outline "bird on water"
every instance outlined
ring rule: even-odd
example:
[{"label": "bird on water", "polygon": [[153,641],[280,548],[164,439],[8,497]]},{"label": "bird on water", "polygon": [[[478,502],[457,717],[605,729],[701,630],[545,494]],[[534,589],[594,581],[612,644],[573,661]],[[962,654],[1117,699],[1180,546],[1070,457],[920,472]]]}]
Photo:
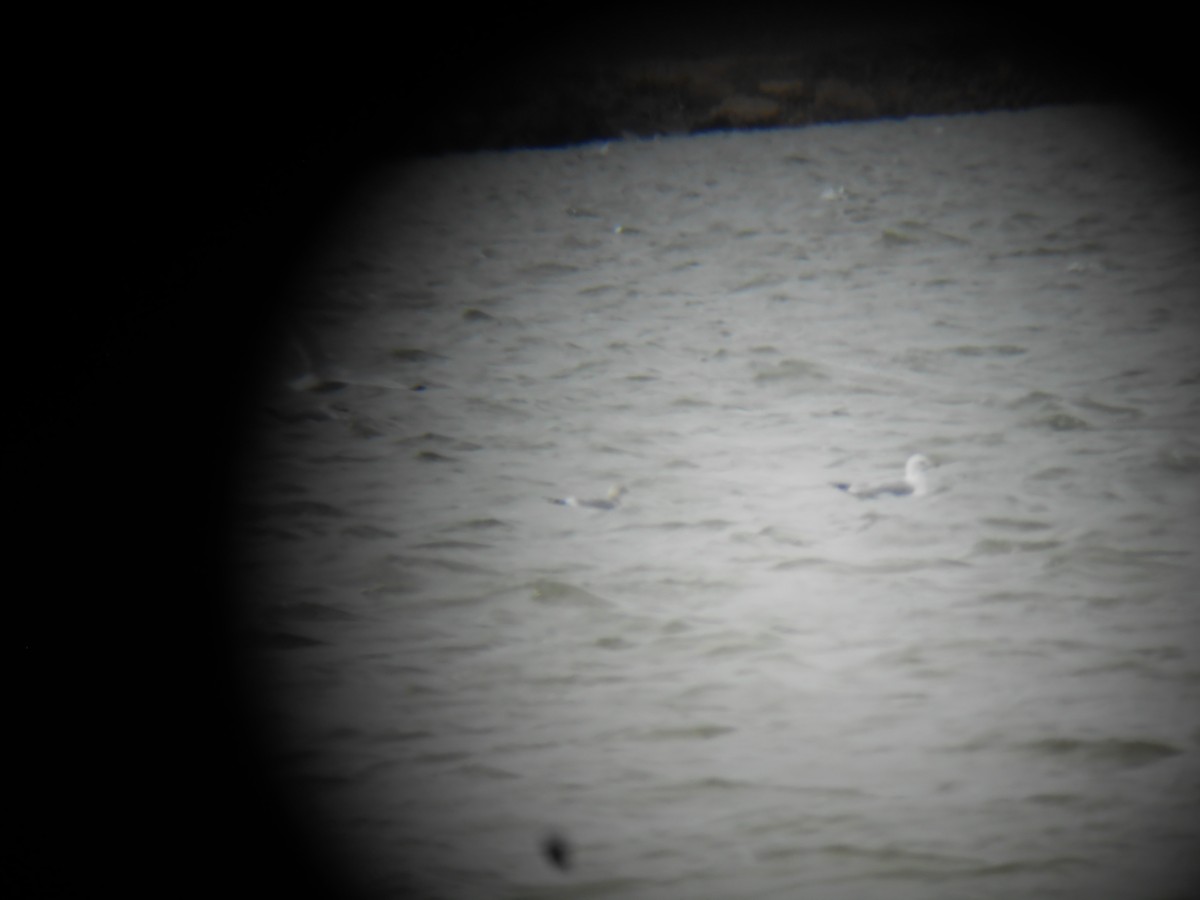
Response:
[{"label": "bird on water", "polygon": [[905,468],[904,480],[874,485],[851,483],[834,483],[833,486],[860,499],[874,499],[887,496],[922,496],[928,492],[928,482],[925,473],[934,465],[924,454],[915,454],[908,459]]},{"label": "bird on water", "polygon": [[573,496],[562,498],[548,498],[551,503],[572,507],[608,510],[616,508],[619,504],[621,499],[629,490],[623,485],[618,484],[611,488],[605,498],[589,499],[579,499]]}]

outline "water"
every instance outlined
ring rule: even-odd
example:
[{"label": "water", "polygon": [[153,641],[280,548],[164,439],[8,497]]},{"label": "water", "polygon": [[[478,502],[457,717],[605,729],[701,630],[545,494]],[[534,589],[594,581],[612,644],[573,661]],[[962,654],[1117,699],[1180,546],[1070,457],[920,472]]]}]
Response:
[{"label": "water", "polygon": [[[370,186],[295,311],[311,369],[342,389],[290,391],[286,359],[262,396],[262,437],[249,456],[241,539],[255,697],[281,774],[372,896],[640,898],[1164,897],[1194,874],[1200,789],[1200,439],[1197,183],[1128,113],[1082,107],[450,157],[407,164]],[[934,459],[929,497],[867,502],[832,489],[830,481],[895,479],[915,451]],[[600,496],[616,481],[631,489],[619,508],[606,512],[551,505],[549,496]],[[571,849],[565,871],[541,851],[551,833]]]}]

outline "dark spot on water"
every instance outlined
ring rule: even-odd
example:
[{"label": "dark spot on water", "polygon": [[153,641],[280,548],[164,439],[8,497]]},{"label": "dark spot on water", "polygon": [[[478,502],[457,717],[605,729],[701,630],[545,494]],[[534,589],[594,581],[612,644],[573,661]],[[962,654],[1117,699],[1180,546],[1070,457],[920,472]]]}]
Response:
[{"label": "dark spot on water", "polygon": [[451,457],[445,456],[429,450],[423,450],[414,455],[414,458],[423,462],[435,462],[439,463],[456,461]]},{"label": "dark spot on water", "polygon": [[1132,768],[1150,764],[1181,754],[1181,750],[1169,744],[1156,741],[1136,739],[1111,739],[1089,740],[1065,738],[1048,738],[1026,744],[1028,748],[1039,755],[1069,759],[1075,763],[1117,768]]},{"label": "dark spot on water", "polygon": [[399,361],[412,363],[419,362],[426,362],[444,359],[443,355],[420,348],[404,347],[391,349],[390,356],[394,359]]},{"label": "dark spot on water", "polygon": [[577,266],[550,261],[546,261],[526,266],[520,269],[521,274],[545,277],[568,275],[580,271]]},{"label": "dark spot on water", "polygon": [[573,849],[565,836],[558,834],[551,834],[544,837],[541,848],[543,855],[550,864],[562,871],[570,869],[572,862]]},{"label": "dark spot on water", "polygon": [[1085,430],[1090,427],[1086,421],[1080,418],[1064,412],[1054,412],[1035,420],[1031,423],[1035,426],[1047,428],[1054,431],[1062,431]]},{"label": "dark spot on water", "polygon": [[1026,348],[1015,345],[991,345],[987,346],[969,345],[963,345],[950,348],[947,352],[965,357],[1003,357],[1021,355],[1027,352]]},{"label": "dark spot on water", "polygon": [[829,378],[818,365],[802,359],[790,358],[781,361],[773,366],[766,366],[757,371],[754,377],[755,382],[760,383],[787,381],[825,381]]},{"label": "dark spot on water", "polygon": [[510,527],[506,522],[493,518],[483,518],[479,519],[472,519],[443,530],[475,530],[497,528],[506,528]]},{"label": "dark spot on water", "polygon": [[456,451],[468,452],[477,451],[483,449],[482,445],[431,432],[427,432],[423,434],[402,439],[396,442],[401,445],[436,446]]}]

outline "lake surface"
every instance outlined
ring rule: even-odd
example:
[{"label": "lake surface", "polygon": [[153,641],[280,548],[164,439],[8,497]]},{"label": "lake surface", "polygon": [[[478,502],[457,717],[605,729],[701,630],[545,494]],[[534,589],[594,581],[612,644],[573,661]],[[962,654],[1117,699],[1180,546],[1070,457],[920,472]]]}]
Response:
[{"label": "lake surface", "polygon": [[[1077,107],[456,156],[406,163],[371,184],[308,281],[259,406],[260,435],[247,452],[239,544],[252,695],[281,780],[366,895],[444,898],[860,898],[1165,897],[1196,876],[1200,798],[1200,232],[1197,172],[1180,165],[1135,116],[1113,108]],[[863,502],[830,482],[896,479],[913,452],[933,459],[928,496]],[[601,496],[616,482],[629,491],[612,511],[554,505],[548,497]]]}]

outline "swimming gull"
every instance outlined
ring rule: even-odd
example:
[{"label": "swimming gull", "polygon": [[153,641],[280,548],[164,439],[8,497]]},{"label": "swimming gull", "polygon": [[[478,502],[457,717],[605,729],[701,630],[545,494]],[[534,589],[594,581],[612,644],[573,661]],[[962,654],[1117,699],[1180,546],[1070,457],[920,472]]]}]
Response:
[{"label": "swimming gull", "polygon": [[609,510],[616,508],[622,496],[627,493],[627,488],[623,485],[618,484],[613,486],[609,491],[606,498],[596,499],[578,499],[573,496],[562,498],[549,498],[550,502],[565,506]]},{"label": "swimming gull", "polygon": [[925,472],[933,466],[929,459],[920,453],[910,457],[906,463],[904,481],[874,485],[866,485],[842,483],[833,483],[837,488],[861,499],[873,499],[885,496],[920,496],[927,493],[928,487]]}]

